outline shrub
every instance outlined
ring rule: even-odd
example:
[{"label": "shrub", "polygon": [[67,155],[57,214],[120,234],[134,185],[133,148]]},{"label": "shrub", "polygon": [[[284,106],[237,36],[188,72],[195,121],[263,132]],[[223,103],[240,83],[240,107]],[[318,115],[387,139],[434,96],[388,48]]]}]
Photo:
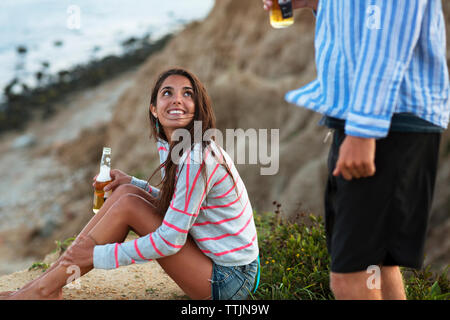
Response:
[{"label": "shrub", "polygon": [[309,216],[310,225],[282,221],[278,213],[259,215],[255,217],[258,229],[260,252],[261,274],[260,285],[254,297],[258,299],[306,299],[315,300],[332,299],[333,295],[329,287],[329,267],[330,261],[326,246],[324,227],[321,217]]},{"label": "shrub", "polygon": [[[293,299],[314,300],[335,299],[329,287],[330,259],[327,249],[324,225],[322,217],[317,217],[311,214],[298,222],[285,221],[280,218],[279,203],[274,213],[255,214],[255,221],[258,231],[260,254],[261,272],[259,288],[251,297],[255,299],[275,300],[288,300]],[[416,300],[450,299],[450,288],[448,276],[448,267],[439,274],[431,271],[431,265],[419,271],[406,268],[401,268],[404,280],[407,299]]]}]

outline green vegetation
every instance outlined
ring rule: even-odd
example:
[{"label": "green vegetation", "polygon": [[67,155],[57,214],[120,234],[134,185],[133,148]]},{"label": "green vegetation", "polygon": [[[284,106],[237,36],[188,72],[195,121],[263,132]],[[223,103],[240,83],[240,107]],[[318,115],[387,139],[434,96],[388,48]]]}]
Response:
[{"label": "green vegetation", "polygon": [[67,250],[72,243],[75,239],[76,238],[75,236],[66,239],[62,241],[57,240],[55,241],[56,247],[54,251],[52,252],[58,252],[62,253]]},{"label": "green vegetation", "polygon": [[[318,300],[335,299],[329,287],[330,258],[327,250],[323,218],[312,215],[307,216],[303,214],[297,222],[281,220],[280,205],[275,203],[277,207],[274,213],[255,214],[255,220],[258,230],[260,252],[261,272],[260,284],[257,292],[251,295],[251,299],[280,300]],[[411,300],[450,300],[450,282],[448,276],[448,267],[439,274],[432,271],[430,265],[419,271],[406,268],[401,269],[403,275],[407,298]],[[64,252],[70,245],[75,238],[71,237],[62,241],[55,241],[56,245],[55,251]],[[50,266],[42,262],[36,262],[28,270],[40,269],[44,271]],[[151,293],[156,289],[148,288],[146,293]],[[130,237],[138,237],[130,231]]]},{"label": "green vegetation", "polygon": [[334,299],[329,287],[329,256],[327,250],[323,224],[320,217],[308,216],[311,222],[309,226],[303,223],[293,223],[281,220],[278,209],[274,215],[270,213],[255,215],[255,222],[258,228],[261,270],[260,286],[253,297],[257,299],[303,299],[315,300]]},{"label": "green vegetation", "polygon": [[45,272],[50,266],[49,264],[41,262],[35,262],[29,267],[28,271],[35,270],[42,270],[42,272]]},{"label": "green vegetation", "polygon": [[[301,222],[293,222],[285,221],[280,218],[279,204],[273,203],[277,205],[276,213],[255,214],[255,220],[258,230],[260,252],[261,272],[260,284],[256,293],[250,297],[254,299],[266,299],[293,300],[291,299],[312,300],[335,299],[329,287],[330,258],[327,251],[324,224],[321,217],[302,215]],[[406,268],[401,268],[408,300],[450,300],[450,284],[448,276],[448,266],[442,273],[438,274],[431,271],[432,267],[428,266],[419,271]]]},{"label": "green vegetation", "polygon": [[402,271],[404,279],[407,296],[408,300],[450,300],[450,285],[448,276],[449,266],[447,266],[439,275],[431,271],[430,272],[431,266],[428,266],[424,269],[419,271],[403,268]]},{"label": "green vegetation", "polygon": [[[56,253],[57,252],[60,254],[67,250],[72,243],[75,239],[75,237],[71,237],[62,241],[56,240],[55,242],[56,246],[52,253]],[[28,269],[29,271],[34,270],[42,270],[42,272],[45,272],[50,266],[50,264],[42,262],[34,262]]]}]

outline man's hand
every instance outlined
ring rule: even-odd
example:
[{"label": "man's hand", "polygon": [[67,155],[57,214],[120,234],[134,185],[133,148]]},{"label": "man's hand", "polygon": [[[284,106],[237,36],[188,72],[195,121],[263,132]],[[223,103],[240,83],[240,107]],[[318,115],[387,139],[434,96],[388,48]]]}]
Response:
[{"label": "man's hand", "polygon": [[339,155],[335,170],[333,171],[333,175],[336,176],[342,175],[344,179],[349,180],[353,178],[359,178],[373,176],[375,173],[375,138],[363,138],[351,136],[346,136],[339,150]]},{"label": "man's hand", "polygon": [[[308,8],[310,8],[314,10],[317,10],[317,5],[319,0],[292,0],[292,3],[293,9]],[[273,4],[273,1],[278,1],[276,0],[262,0],[264,6],[264,10],[265,10],[269,11]]]}]

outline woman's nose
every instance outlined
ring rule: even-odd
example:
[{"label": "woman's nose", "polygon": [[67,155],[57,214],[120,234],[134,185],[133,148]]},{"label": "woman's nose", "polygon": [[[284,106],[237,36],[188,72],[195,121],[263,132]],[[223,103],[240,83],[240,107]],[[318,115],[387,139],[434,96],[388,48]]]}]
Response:
[{"label": "woman's nose", "polygon": [[184,95],[180,92],[181,93],[176,93],[174,96],[174,103],[177,104],[181,104],[183,96]]}]

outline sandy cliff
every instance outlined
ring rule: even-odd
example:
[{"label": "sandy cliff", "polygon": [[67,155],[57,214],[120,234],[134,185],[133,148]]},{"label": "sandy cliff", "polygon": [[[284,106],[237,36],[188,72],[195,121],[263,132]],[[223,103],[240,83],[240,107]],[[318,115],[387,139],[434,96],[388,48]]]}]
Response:
[{"label": "sandy cliff", "polygon": [[[148,60],[138,71],[135,84],[121,98],[107,133],[110,144],[117,155],[116,165],[129,172],[152,173],[152,164],[157,161],[153,143],[148,141],[148,108],[150,89],[155,77],[162,69],[176,65],[190,69],[204,81],[213,101],[220,131],[225,132],[225,128],[260,129],[279,128],[280,137],[279,172],[272,176],[260,176],[260,165],[242,165],[238,166],[250,194],[254,208],[258,210],[271,210],[274,199],[283,204],[282,208],[287,217],[301,210],[312,211],[318,214],[322,213],[322,195],[324,187],[327,145],[322,142],[327,130],[317,125],[319,117],[311,112],[285,103],[283,97],[287,90],[301,86],[314,78],[315,74],[313,41],[314,33],[314,17],[308,9],[296,13],[294,26],[283,30],[276,30],[269,26],[267,13],[260,9],[260,1],[221,0],[217,2],[211,13],[203,22],[192,24],[172,40],[162,52]],[[439,173],[431,222],[431,229],[428,250],[428,260],[449,261],[450,201],[450,158],[449,135],[448,130],[443,137]],[[450,22],[450,4],[444,0],[446,20]]]},{"label": "sandy cliff", "polygon": [[[104,125],[95,129],[87,127],[79,136],[33,149],[33,157],[50,156],[65,170],[49,178],[55,186],[64,186],[67,170],[71,171],[71,184],[65,187],[71,190],[58,200],[59,209],[63,216],[55,228],[29,227],[22,235],[12,238],[3,238],[3,243],[9,242],[10,247],[24,255],[43,255],[53,248],[55,239],[63,239],[77,233],[90,216],[91,195],[90,180],[97,170],[100,146],[109,145],[113,151],[113,166],[131,174],[146,178],[151,175],[158,162],[154,141],[149,140],[148,107],[151,87],[157,73],[171,66],[181,66],[191,70],[204,82],[212,98],[219,129],[223,132],[228,128],[257,129],[279,129],[280,140],[279,159],[279,172],[275,175],[260,175],[261,164],[237,166],[247,187],[254,209],[261,211],[271,211],[275,200],[282,204],[282,212],[289,217],[301,211],[311,211],[322,215],[322,197],[326,172],[326,158],[329,145],[322,142],[328,130],[317,125],[319,116],[309,111],[286,103],[283,98],[286,91],[300,86],[314,79],[315,73],[313,40],[314,36],[314,18],[310,11],[303,10],[296,13],[294,26],[283,30],[276,30],[270,27],[267,14],[261,7],[260,0],[219,0],[215,5],[211,13],[204,21],[191,24],[171,40],[161,52],[149,58],[138,70],[120,78],[126,86],[104,88],[104,95],[121,90],[113,102],[108,100],[111,117]],[[434,204],[427,246],[427,262],[450,263],[450,240],[448,236],[450,229],[450,135],[448,130],[444,135]],[[445,8],[448,35],[450,18],[450,3],[443,0]],[[38,212],[49,211],[43,206],[39,206]],[[33,240],[34,246],[24,245]],[[0,231],[0,250],[2,240]]]},{"label": "sandy cliff", "polygon": [[[327,131],[316,125],[318,116],[283,102],[284,91],[314,79],[313,17],[309,11],[298,12],[296,25],[286,30],[276,30],[269,27],[267,13],[262,10],[258,1],[218,1],[208,18],[202,22],[191,25],[181,33],[159,54],[149,59],[137,74],[135,85],[122,96],[108,131],[108,138],[113,149],[121,157],[116,159],[116,165],[124,170],[151,173],[150,160],[156,161],[153,144],[148,142],[148,105],[151,86],[156,75],[162,70],[170,66],[182,66],[191,70],[204,81],[213,101],[219,128],[224,134],[226,128],[259,129],[280,129],[280,161],[278,174],[271,176],[260,176],[260,165],[239,165],[240,171],[251,195],[253,206],[259,210],[270,210],[272,201],[277,200],[287,208],[292,207],[288,202],[288,198],[303,202],[305,209],[320,211],[320,201],[315,200],[320,193],[326,146],[320,143]],[[301,172],[307,170],[307,178],[301,179]]]}]

